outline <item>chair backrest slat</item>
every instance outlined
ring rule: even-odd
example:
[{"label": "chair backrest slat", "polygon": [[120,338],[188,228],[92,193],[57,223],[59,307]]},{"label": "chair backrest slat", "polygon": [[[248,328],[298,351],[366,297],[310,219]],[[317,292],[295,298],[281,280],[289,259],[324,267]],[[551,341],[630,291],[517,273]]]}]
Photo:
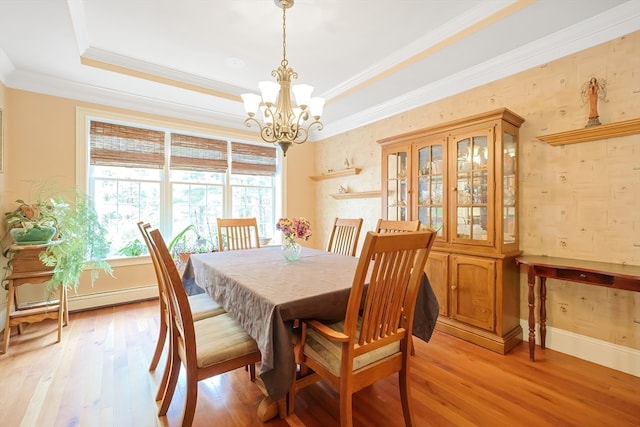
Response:
[{"label": "chair backrest slat", "polygon": [[[354,278],[345,319],[344,333],[352,338],[354,344],[360,346],[356,353],[366,352],[366,346],[381,341],[387,342],[401,339],[412,328],[415,303],[418,287],[423,276],[425,263],[435,237],[435,231],[395,233],[380,233],[368,232]],[[359,316],[361,325],[359,339],[355,341],[356,331]]]},{"label": "chair backrest slat", "polygon": [[335,218],[331,234],[327,248],[327,251],[342,254],[342,255],[355,256],[361,228],[363,222],[363,218]]},{"label": "chair backrest slat", "polygon": [[161,309],[168,309],[168,292],[166,288],[167,286],[162,269],[162,267],[153,246],[149,232],[151,224],[140,221],[137,224],[150,255],[155,274],[158,287],[159,296]]},{"label": "chair backrest slat", "polygon": [[256,218],[217,218],[218,234],[218,244],[219,250],[236,250],[256,248],[260,247],[258,228]]},{"label": "chair backrest slat", "polygon": [[377,223],[376,230],[377,233],[390,233],[397,232],[418,231],[420,228],[420,220],[409,221],[389,220],[380,218]]},{"label": "chair backrest slat", "polygon": [[162,268],[169,296],[169,305],[175,333],[179,333],[179,338],[183,343],[185,354],[188,360],[187,363],[192,363],[196,364],[195,333],[193,318],[187,294],[180,275],[163,238],[159,230],[155,229],[149,232],[151,239],[150,241]]}]

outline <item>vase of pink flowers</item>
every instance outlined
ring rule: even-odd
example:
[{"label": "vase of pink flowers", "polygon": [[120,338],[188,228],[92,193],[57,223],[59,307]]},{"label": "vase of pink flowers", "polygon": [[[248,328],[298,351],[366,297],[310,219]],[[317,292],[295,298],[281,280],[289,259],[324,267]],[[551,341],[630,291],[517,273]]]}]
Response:
[{"label": "vase of pink flowers", "polygon": [[312,234],[310,223],[306,218],[301,217],[299,218],[283,218],[279,219],[276,225],[277,230],[281,231],[283,235],[282,249],[283,255],[287,261],[297,261],[301,252],[301,245],[295,240],[298,239],[307,240]]}]

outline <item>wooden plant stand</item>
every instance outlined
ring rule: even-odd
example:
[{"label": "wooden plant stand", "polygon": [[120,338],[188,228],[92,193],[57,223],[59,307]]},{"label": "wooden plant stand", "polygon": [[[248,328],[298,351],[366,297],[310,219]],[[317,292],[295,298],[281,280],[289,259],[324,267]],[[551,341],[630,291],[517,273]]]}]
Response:
[{"label": "wooden plant stand", "polygon": [[53,319],[58,320],[57,339],[56,343],[61,341],[62,327],[68,325],[68,314],[67,293],[65,285],[59,287],[57,299],[26,304],[19,304],[15,288],[25,284],[45,284],[53,275],[53,269],[42,264],[39,259],[39,253],[47,247],[47,245],[14,245],[10,249],[16,252],[12,262],[12,271],[8,279],[8,286],[5,329],[2,353],[6,353],[8,349],[12,326],[18,326],[18,332],[21,333],[21,325],[25,323],[35,323],[47,319]]}]

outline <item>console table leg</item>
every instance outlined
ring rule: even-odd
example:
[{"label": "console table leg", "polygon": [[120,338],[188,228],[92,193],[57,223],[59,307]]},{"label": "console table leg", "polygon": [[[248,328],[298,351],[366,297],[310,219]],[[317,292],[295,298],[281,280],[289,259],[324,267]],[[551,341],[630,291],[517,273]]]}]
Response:
[{"label": "console table leg", "polygon": [[529,314],[528,318],[529,332],[529,346],[530,360],[534,362],[535,354],[535,294],[534,290],[535,280],[534,268],[531,266],[529,266],[527,274],[528,278],[528,302]]},{"label": "console table leg", "polygon": [[544,349],[546,348],[545,344],[546,340],[546,316],[547,318],[546,309],[546,277],[541,276],[539,280],[540,280],[540,326],[541,348]]}]

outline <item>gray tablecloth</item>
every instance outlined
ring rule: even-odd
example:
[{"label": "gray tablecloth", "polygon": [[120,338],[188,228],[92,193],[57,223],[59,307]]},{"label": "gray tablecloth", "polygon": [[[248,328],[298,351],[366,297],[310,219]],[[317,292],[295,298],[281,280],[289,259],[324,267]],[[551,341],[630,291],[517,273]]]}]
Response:
[{"label": "gray tablecloth", "polygon": [[[260,375],[271,398],[276,400],[286,395],[292,383],[295,367],[293,351],[294,336],[293,320],[313,318],[326,321],[343,319],[358,259],[304,247],[300,259],[295,262],[285,262],[279,246],[240,251],[231,251],[191,255],[183,275],[184,279],[192,279],[237,319],[256,341],[262,354]],[[413,334],[426,341],[430,339],[438,314],[438,302],[425,275],[419,292],[414,320]]]}]

